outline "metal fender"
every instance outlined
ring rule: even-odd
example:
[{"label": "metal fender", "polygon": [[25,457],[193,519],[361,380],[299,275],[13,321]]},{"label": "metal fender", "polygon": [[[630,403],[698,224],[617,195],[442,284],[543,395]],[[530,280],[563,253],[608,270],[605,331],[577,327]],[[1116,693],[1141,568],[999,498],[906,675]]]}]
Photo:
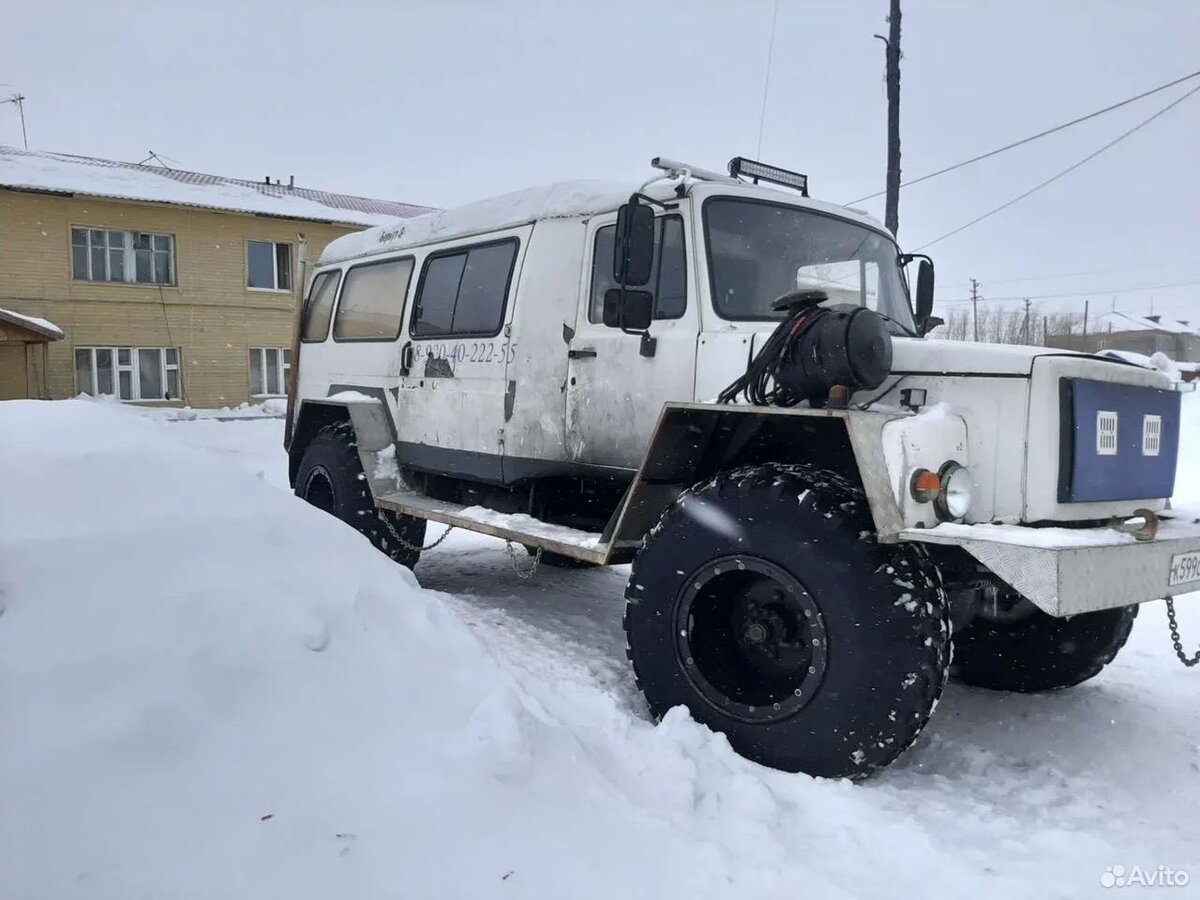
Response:
[{"label": "metal fender", "polygon": [[910,490],[910,481],[917,468],[937,472],[948,462],[952,461],[970,469],[967,425],[963,418],[944,405],[938,405],[916,415],[889,420],[882,426],[881,445],[886,465],[889,493],[899,510],[900,517],[907,526],[932,527],[939,523],[931,503],[915,500]]}]

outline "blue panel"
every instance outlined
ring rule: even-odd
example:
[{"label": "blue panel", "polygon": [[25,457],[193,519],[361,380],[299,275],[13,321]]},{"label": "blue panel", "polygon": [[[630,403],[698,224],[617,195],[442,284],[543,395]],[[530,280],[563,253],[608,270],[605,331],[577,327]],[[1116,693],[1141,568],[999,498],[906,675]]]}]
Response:
[{"label": "blue panel", "polygon": [[[1180,393],[1173,391],[1080,379],[1064,379],[1062,383],[1062,420],[1059,493],[1059,502],[1081,502],[1167,498],[1173,493],[1178,450],[1180,414]],[[1116,455],[1100,455],[1097,451],[1097,415],[1099,411],[1115,412],[1118,418]],[[1157,456],[1142,455],[1143,419],[1147,415],[1161,416],[1160,450]]]}]

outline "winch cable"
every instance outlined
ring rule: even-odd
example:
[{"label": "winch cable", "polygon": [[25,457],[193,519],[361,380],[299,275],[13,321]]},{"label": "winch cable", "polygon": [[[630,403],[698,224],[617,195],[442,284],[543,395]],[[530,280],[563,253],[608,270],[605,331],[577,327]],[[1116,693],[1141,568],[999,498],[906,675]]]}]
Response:
[{"label": "winch cable", "polygon": [[777,375],[789,351],[803,334],[828,312],[825,307],[792,306],[783,321],[779,324],[749,364],[745,372],[718,395],[718,403],[734,403],[739,394],[743,394],[750,403],[759,406],[793,407],[807,398],[783,385]]},{"label": "winch cable", "polygon": [[1183,664],[1189,668],[1200,664],[1200,648],[1189,658],[1185,653],[1183,647],[1176,617],[1173,597],[1165,597],[1169,628],[1175,653]]}]

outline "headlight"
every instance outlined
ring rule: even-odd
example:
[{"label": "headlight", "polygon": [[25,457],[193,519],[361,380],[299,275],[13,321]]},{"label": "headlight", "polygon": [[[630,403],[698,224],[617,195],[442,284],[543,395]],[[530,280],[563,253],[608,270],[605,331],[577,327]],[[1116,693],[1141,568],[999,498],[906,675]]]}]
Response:
[{"label": "headlight", "polygon": [[948,461],[936,474],[927,469],[916,469],[910,481],[910,493],[917,502],[932,502],[939,519],[949,521],[961,519],[968,513],[972,502],[974,482],[969,470],[956,462]]},{"label": "headlight", "polygon": [[974,482],[969,470],[955,462],[947,462],[940,471],[941,490],[934,502],[935,508],[942,519],[955,520],[965,517],[972,503]]}]

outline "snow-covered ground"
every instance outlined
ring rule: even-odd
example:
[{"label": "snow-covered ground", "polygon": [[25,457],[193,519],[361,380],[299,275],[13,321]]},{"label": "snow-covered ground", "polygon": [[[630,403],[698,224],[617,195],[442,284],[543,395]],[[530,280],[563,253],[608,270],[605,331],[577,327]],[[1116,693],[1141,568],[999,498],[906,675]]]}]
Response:
[{"label": "snow-covered ground", "polygon": [[[79,401],[0,403],[0,855],[1,898],[432,897],[1072,897],[1108,894],[1099,881],[1108,866],[1188,869],[1193,886],[1166,890],[1182,897],[1200,886],[1200,670],[1184,670],[1171,652],[1161,603],[1144,607],[1129,646],[1104,674],[1076,690],[1032,698],[951,687],[918,745],[891,769],[866,783],[824,782],[756,767],[679,711],[652,726],[624,661],[620,602],[626,569],[565,571],[543,567],[525,584],[499,541],[456,532],[411,573],[374,552],[357,533],[289,496],[279,420],[169,420],[112,404]],[[1178,499],[1200,507],[1200,398],[1189,395]],[[1186,643],[1200,642],[1199,593],[1179,602]]]}]

